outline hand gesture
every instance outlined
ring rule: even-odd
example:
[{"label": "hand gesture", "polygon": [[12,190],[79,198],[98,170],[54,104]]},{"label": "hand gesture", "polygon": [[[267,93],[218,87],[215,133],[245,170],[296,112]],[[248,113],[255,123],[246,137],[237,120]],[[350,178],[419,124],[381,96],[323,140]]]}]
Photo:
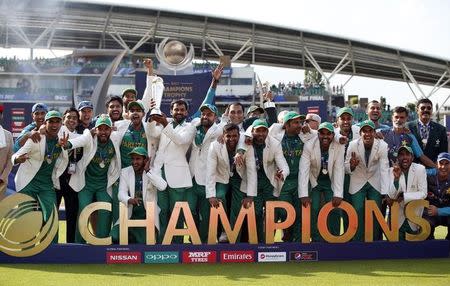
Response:
[{"label": "hand gesture", "polygon": [[280,169],[278,169],[275,175],[275,180],[282,181],[284,180],[283,171]]},{"label": "hand gesture", "polygon": [[[41,138],[41,134],[43,135],[41,132],[42,129],[41,128],[38,130],[31,131],[30,135],[29,133],[29,138],[35,143],[36,143],[40,142]],[[44,126],[44,133],[45,135],[45,125],[41,125]]]},{"label": "hand gesture", "polygon": [[152,116],[152,120],[164,126],[165,128],[168,124],[168,123],[166,115],[162,113],[161,115],[154,115]]},{"label": "hand gesture", "polygon": [[400,166],[398,162],[398,160],[394,161],[391,161],[392,163],[393,170],[394,180],[398,181],[400,177],[402,172]]},{"label": "hand gesture", "polygon": [[239,167],[243,167],[245,163],[245,159],[244,154],[238,152],[234,157],[234,161],[235,165]]},{"label": "hand gesture", "polygon": [[349,140],[348,137],[344,136],[342,136],[339,138],[339,142],[341,145],[345,145],[347,144]]},{"label": "hand gesture", "polygon": [[144,64],[147,69],[148,75],[153,75],[153,63],[152,59],[148,58],[145,58],[143,62]]},{"label": "hand gesture", "polygon": [[27,153],[23,153],[25,154],[20,155],[17,157],[16,157],[14,162],[15,164],[19,164],[24,163],[28,158],[29,160],[29,157]]},{"label": "hand gesture", "polygon": [[247,209],[251,206],[253,202],[253,198],[251,197],[247,197],[243,199],[242,202],[242,206],[246,209]]},{"label": "hand gesture", "polygon": [[302,132],[303,134],[310,133],[310,129],[309,125],[306,124],[302,126]]},{"label": "hand gesture", "polygon": [[430,205],[427,210],[428,216],[437,216],[438,214],[438,208],[436,206],[432,205]]},{"label": "hand gesture", "polygon": [[60,137],[58,143],[62,148],[66,148],[67,147],[67,143],[69,138],[69,134],[67,132],[67,136],[65,132],[63,132],[63,136],[61,139]]},{"label": "hand gesture", "polygon": [[300,197],[301,203],[303,206],[304,207],[309,207],[307,206],[311,204],[311,199],[308,197],[302,197],[301,199]]},{"label": "hand gesture", "polygon": [[141,199],[137,198],[131,198],[128,200],[128,204],[135,205],[139,206],[141,202]]},{"label": "hand gesture", "polygon": [[357,167],[360,161],[358,157],[357,157],[355,152],[352,152],[351,155],[350,163],[350,167],[352,171]]},{"label": "hand gesture", "polygon": [[215,208],[218,208],[220,204],[220,200],[215,197],[210,198],[208,199],[211,206]]},{"label": "hand gesture", "polygon": [[221,62],[212,73],[213,80],[217,82],[218,81],[219,81],[223,72],[223,65]]},{"label": "hand gesture", "polygon": [[263,100],[266,101],[273,101],[273,96],[272,91],[268,91],[268,92],[263,93]]}]

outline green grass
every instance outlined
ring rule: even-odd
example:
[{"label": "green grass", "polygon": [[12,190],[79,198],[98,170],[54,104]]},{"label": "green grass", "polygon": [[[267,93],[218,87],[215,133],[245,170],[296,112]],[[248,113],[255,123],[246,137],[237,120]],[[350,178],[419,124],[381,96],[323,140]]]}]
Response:
[{"label": "green grass", "polygon": [[450,285],[450,259],[425,259],[423,260],[383,260],[361,261],[309,262],[300,263],[234,264],[193,265],[183,264],[159,265],[27,265],[22,264],[14,265],[0,265],[0,285],[4,286],[23,285],[59,285],[70,286],[93,285],[97,286],[106,285],[199,285],[235,285],[239,284],[248,285],[269,285],[273,286],[284,285],[393,285],[397,286],[404,285]]}]

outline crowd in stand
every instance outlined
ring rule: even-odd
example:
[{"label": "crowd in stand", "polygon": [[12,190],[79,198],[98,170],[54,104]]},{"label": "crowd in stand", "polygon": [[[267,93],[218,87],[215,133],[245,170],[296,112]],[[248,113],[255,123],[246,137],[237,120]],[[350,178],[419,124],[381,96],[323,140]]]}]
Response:
[{"label": "crowd in stand", "polygon": [[[113,96],[106,103],[107,113],[95,116],[92,102],[83,101],[61,114],[41,103],[35,104],[32,109],[33,122],[28,125],[14,142],[11,133],[0,127],[0,194],[2,199],[12,165],[18,165],[15,181],[16,191],[30,196],[39,201],[45,221],[53,209],[64,197],[67,223],[67,242],[84,243],[84,238],[77,228],[77,217],[86,206],[95,201],[112,203],[112,211],[99,211],[93,226],[97,237],[112,237],[113,242],[119,243],[119,204],[127,205],[130,219],[145,219],[147,202],[157,203],[154,214],[158,243],[163,240],[175,202],[183,201],[188,203],[203,243],[207,241],[210,212],[212,208],[224,207],[233,228],[241,208],[255,208],[258,241],[263,243],[265,236],[264,218],[266,201],[283,201],[292,205],[296,213],[294,224],[283,232],[283,241],[297,242],[301,240],[301,206],[311,208],[311,241],[324,241],[317,227],[320,207],[329,202],[334,208],[328,218],[328,228],[333,235],[340,235],[348,226],[348,218],[339,208],[343,201],[352,205],[358,216],[358,228],[353,240],[364,241],[365,200],[373,200],[385,216],[387,208],[395,204],[401,205],[398,215],[400,240],[421,230],[414,222],[405,217],[405,207],[412,201],[426,199],[430,204],[429,208],[416,210],[430,223],[432,229],[429,238],[433,238],[435,226],[442,225],[449,227],[450,192],[448,140],[445,128],[432,120],[432,103],[428,98],[417,101],[418,120],[407,122],[408,110],[400,106],[392,110],[392,128],[380,123],[382,106],[376,101],[370,101],[367,107],[368,120],[353,125],[355,113],[350,107],[337,110],[336,122],[325,122],[316,114],[301,115],[295,111],[283,111],[278,114],[270,92],[264,95],[264,106],[251,106],[246,112],[240,102],[231,103],[222,116],[213,103],[217,84],[222,74],[222,66],[218,66],[212,73],[212,83],[200,108],[190,114],[188,103],[182,99],[172,101],[170,108],[171,118],[160,112],[153,99],[164,91],[162,79],[154,74],[152,61],[147,59],[144,63],[148,72],[146,89],[140,101],[134,89],[125,90],[122,97]],[[129,228],[130,241],[145,244],[145,228]],[[375,240],[382,240],[382,235],[379,223],[374,223],[373,235]],[[276,214],[276,220],[284,221],[288,214],[281,208]],[[221,242],[228,240],[224,231],[216,239]],[[183,243],[182,237],[175,237],[173,243]],[[176,225],[181,229],[184,223],[181,218]]]}]

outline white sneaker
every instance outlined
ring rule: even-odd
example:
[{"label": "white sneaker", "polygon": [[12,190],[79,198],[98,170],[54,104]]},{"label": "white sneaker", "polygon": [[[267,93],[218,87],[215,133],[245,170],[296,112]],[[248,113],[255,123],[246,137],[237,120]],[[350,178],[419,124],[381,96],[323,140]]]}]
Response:
[{"label": "white sneaker", "polygon": [[228,239],[227,234],[224,232],[222,232],[219,238],[219,243],[225,243],[229,242]]}]

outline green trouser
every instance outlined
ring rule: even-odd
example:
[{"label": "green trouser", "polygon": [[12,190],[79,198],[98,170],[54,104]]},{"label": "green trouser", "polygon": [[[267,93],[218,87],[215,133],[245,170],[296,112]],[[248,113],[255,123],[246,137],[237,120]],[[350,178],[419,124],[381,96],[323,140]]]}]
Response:
[{"label": "green trouser", "polygon": [[[324,179],[319,176],[318,181],[318,185],[312,189],[311,194],[311,231],[312,241],[317,242],[323,240],[318,230],[318,216],[320,209],[320,204],[321,194],[323,194],[326,203],[330,202],[333,197],[333,192],[331,188],[331,183],[329,179]],[[336,209],[331,211],[328,217],[327,221],[327,225],[330,233],[336,236],[340,234],[340,217],[339,210]]]},{"label": "green trouser", "polygon": [[206,195],[205,186],[198,185],[194,177],[193,182],[193,186],[190,190],[186,192],[186,198],[188,203],[199,233],[202,244],[207,242],[209,226],[210,204],[208,199],[206,199]]},{"label": "green trouser", "polygon": [[[365,203],[366,199],[375,201],[379,209],[381,210],[381,202],[382,198],[380,193],[375,189],[367,182],[360,190],[351,196],[352,205],[356,211],[358,219],[358,226],[356,234],[353,239],[355,241],[364,241],[365,233],[364,231],[365,227]],[[378,222],[374,219],[373,230],[373,239],[375,240],[379,237],[381,228]]]},{"label": "green trouser", "polygon": [[265,241],[264,220],[264,211],[265,205],[267,201],[274,201],[278,199],[273,195],[273,186],[270,184],[262,187],[258,187],[258,192],[257,196],[253,198],[256,220],[257,233],[258,237],[258,242],[262,243]]},{"label": "green trouser", "polygon": [[111,217],[112,215],[112,221],[114,225],[119,219],[119,212],[120,208],[119,207],[120,203],[118,198],[119,186],[119,180],[117,180],[112,186],[112,212]]},{"label": "green trouser", "polygon": [[[42,214],[43,216],[44,222],[47,222],[53,210],[56,205],[56,194],[52,186],[45,187],[41,188],[37,188],[31,184],[29,184],[19,192],[21,193],[30,196],[36,200],[39,204],[42,210]],[[56,234],[51,243],[58,243],[58,234]],[[58,216],[58,214],[55,215]]]},{"label": "green trouser", "polygon": [[[78,193],[79,205],[79,212],[78,217],[84,208],[93,202],[95,197],[96,202],[103,202],[112,203],[112,198],[107,192],[105,187],[99,187],[95,188],[87,183],[85,187]],[[109,236],[111,229],[112,216],[110,211],[103,210],[99,210],[98,213],[95,233],[97,237],[101,238],[105,238]],[[79,229],[79,224],[77,223],[78,226],[76,230],[75,239],[75,243],[86,243],[84,239],[81,236]]]},{"label": "green trouser", "polygon": [[[294,242],[300,242],[301,234],[301,216],[300,201],[298,197],[298,180],[293,178],[288,177],[285,181],[281,190],[280,195],[278,198],[279,201],[284,201],[290,203],[294,207],[295,211],[295,221],[293,225],[285,231],[288,234],[284,236],[285,241]],[[277,222],[280,218],[283,222],[287,217],[287,211],[281,208],[277,210]]]},{"label": "green trouser", "polygon": [[[352,202],[352,196],[349,192],[350,180],[350,176],[349,174],[345,174],[344,181],[343,195],[343,199],[344,201],[349,203],[350,205]],[[345,211],[341,210],[339,210],[340,214],[341,219],[342,217],[343,227],[343,232],[344,232],[348,229],[349,221],[348,217]]]},{"label": "green trouser", "polygon": [[406,239],[406,233],[412,234],[416,234],[416,231],[413,231],[409,224],[407,219],[405,219],[405,220],[401,226],[399,230],[399,241],[405,241]]},{"label": "green trouser", "polygon": [[[231,194],[231,200],[230,219],[230,223],[232,228],[234,229],[239,213],[241,209],[243,199],[246,198],[246,194],[240,191],[240,187],[242,179],[237,176],[235,176],[230,178]],[[240,241],[241,231],[240,231],[236,241],[238,242]]]},{"label": "green trouser", "polygon": [[[133,243],[144,244],[146,243],[146,228],[142,227],[129,227],[128,230],[129,239],[129,243]],[[146,219],[146,211],[144,205],[140,204],[139,206],[133,206],[132,215],[130,218],[132,220],[141,220]],[[118,244],[120,239],[120,225],[116,224],[112,229],[110,235],[114,244]]]}]

